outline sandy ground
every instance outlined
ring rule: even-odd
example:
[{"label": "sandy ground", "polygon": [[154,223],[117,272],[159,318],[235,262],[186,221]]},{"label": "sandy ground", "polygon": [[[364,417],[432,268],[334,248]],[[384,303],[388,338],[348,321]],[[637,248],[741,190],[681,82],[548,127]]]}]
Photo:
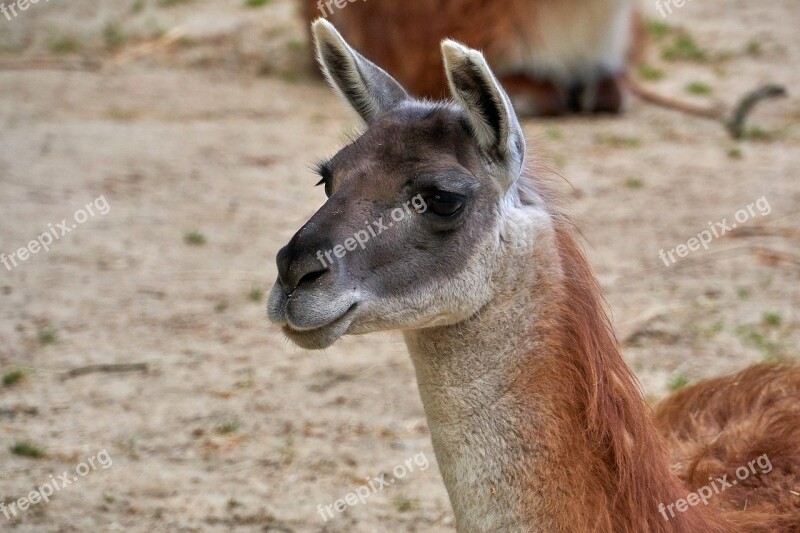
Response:
[{"label": "sandy ground", "polygon": [[[0,501],[10,504],[67,470],[76,481],[8,522],[0,510],[0,531],[453,531],[453,519],[432,450],[409,358],[397,334],[347,338],[322,354],[291,347],[265,320],[264,298],[275,277],[274,254],[325,200],[308,166],[334,151],[355,122],[334,95],[307,71],[305,33],[287,0],[248,10],[240,2],[196,1],[190,3],[53,0],[0,25],[0,251],[8,255],[66,219],[70,231],[10,270],[0,266],[0,373],[24,372],[21,381],[0,386]],[[779,82],[795,94],[760,108],[752,118],[766,133],[744,143],[732,142],[719,125],[633,102],[625,118],[524,121],[532,153],[559,183],[586,238],[589,255],[605,291],[627,357],[649,397],[658,398],[676,386],[767,359],[797,359],[799,286],[800,126],[800,11],[794,0],[706,2],[696,0],[665,20],[674,29],[650,45],[647,62],[664,71],[664,79],[647,82],[665,93],[728,104],[759,83]],[[420,453],[431,462],[325,523],[317,510]],[[735,237],[726,235],[667,268],[658,251],[671,249],[749,205],[756,206]],[[676,27],[689,32],[709,56],[704,62],[661,60],[661,52],[675,39]],[[99,373],[63,379],[68,370],[99,363],[147,363],[148,372]],[[74,468],[104,450],[114,464],[76,477]],[[43,450],[38,460],[10,451],[23,441]],[[684,87],[700,81],[714,89],[710,96],[689,96]],[[75,214],[100,197],[92,216],[76,224]],[[169,35],[180,37],[162,48],[149,46]]]}]

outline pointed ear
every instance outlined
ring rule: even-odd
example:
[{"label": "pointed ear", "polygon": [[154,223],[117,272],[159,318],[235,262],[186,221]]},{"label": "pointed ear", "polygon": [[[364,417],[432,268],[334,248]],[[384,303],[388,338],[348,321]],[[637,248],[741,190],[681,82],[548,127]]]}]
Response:
[{"label": "pointed ear", "polygon": [[397,81],[384,71],[351,48],[331,23],[321,18],[315,21],[312,26],[318,60],[325,75],[332,87],[343,96],[368,125],[380,115],[409,97]]},{"label": "pointed ear", "polygon": [[456,101],[465,109],[476,140],[486,153],[505,166],[512,174],[512,182],[522,168],[525,151],[524,136],[509,98],[491,71],[482,53],[451,40],[444,40],[441,45],[445,68],[451,92]]}]

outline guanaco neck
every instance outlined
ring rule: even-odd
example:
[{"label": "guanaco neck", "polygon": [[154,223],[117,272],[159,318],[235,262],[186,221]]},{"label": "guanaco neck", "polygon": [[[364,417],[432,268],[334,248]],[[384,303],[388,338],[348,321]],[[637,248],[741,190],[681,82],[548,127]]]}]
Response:
[{"label": "guanaco neck", "polygon": [[518,273],[502,275],[494,291],[494,299],[472,318],[456,325],[405,332],[406,341],[413,360],[437,459],[461,531],[724,531],[710,509],[695,508],[667,521],[657,506],[685,497],[688,492],[668,470],[667,456],[631,372],[624,363],[608,323],[596,282],[566,223],[554,220],[552,234],[540,235],[520,257],[504,258],[517,262]]}]

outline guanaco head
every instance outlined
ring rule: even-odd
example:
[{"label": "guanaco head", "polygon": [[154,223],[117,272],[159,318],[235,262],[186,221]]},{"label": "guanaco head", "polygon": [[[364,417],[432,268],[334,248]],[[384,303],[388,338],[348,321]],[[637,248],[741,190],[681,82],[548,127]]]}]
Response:
[{"label": "guanaco head", "polygon": [[506,94],[490,70],[482,54],[448,39],[440,45],[453,100],[436,103],[414,99],[388,74],[353,50],[330,23],[319,19],[312,25],[319,62],[330,84],[360,116],[367,126],[360,136],[318,167],[328,200],[277,255],[279,277],[269,296],[268,315],[296,345],[314,350],[328,347],[343,335],[394,329],[404,330],[457,323],[477,313],[490,299],[505,251],[525,224],[518,207],[530,201],[517,182],[523,166],[525,147],[523,133]]}]

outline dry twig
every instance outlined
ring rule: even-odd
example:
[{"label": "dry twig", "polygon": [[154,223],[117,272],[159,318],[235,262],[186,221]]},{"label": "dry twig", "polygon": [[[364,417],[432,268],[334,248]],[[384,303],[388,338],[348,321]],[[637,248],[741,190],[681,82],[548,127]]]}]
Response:
[{"label": "dry twig", "polygon": [[148,373],[149,367],[147,363],[127,363],[125,364],[97,364],[80,367],[69,370],[62,375],[62,380],[68,379],[95,373],[116,373],[139,372]]}]

